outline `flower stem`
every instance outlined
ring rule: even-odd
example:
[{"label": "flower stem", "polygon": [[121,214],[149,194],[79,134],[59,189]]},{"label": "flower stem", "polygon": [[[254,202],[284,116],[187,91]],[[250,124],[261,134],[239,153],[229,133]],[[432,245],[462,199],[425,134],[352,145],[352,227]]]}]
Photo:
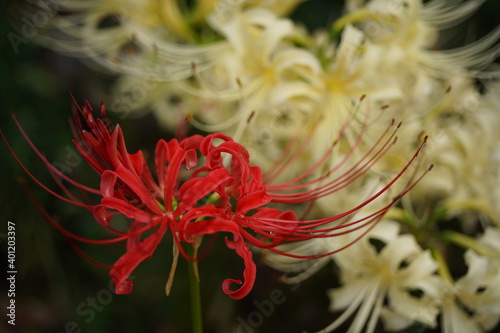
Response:
[{"label": "flower stem", "polygon": [[453,285],[454,281],[449,270],[445,260],[443,256],[440,251],[436,248],[434,247],[430,247],[430,250],[434,259],[435,259],[438,265],[438,273],[441,278],[445,281],[451,285]]},{"label": "flower stem", "polygon": [[367,9],[360,9],[360,10],[344,15],[335,21],[332,26],[330,30],[331,36],[337,36],[342,29],[348,24],[356,23],[365,19],[371,14]]},{"label": "flower stem", "polygon": [[498,256],[497,252],[487,245],[481,243],[476,239],[472,237],[450,230],[446,230],[441,233],[441,237],[446,241],[454,244],[460,246],[465,249],[472,249],[477,253],[484,256]]},{"label": "flower stem", "polygon": [[[191,310],[192,324],[192,333],[203,333],[203,325],[201,307],[201,301],[199,281],[197,265],[197,260],[194,261],[187,261],[188,265],[189,274],[190,292]],[[191,243],[189,247],[189,254],[192,258],[196,258],[197,250],[195,243]]]}]

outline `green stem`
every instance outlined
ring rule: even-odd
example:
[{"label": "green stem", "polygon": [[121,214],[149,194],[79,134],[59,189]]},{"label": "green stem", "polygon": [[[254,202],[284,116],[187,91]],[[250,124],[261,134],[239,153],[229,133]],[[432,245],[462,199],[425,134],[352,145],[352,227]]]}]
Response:
[{"label": "green stem", "polygon": [[498,256],[498,252],[493,249],[487,245],[481,243],[476,239],[472,237],[450,230],[446,230],[441,233],[441,236],[445,241],[450,242],[461,247],[465,249],[472,249],[477,253],[484,256],[490,256],[494,257]]},{"label": "green stem", "polygon": [[430,247],[430,250],[432,254],[438,265],[438,273],[441,278],[445,281],[452,285],[454,284],[454,281],[449,270],[445,260],[443,256],[440,251],[436,248],[434,247]]},{"label": "green stem", "polygon": [[366,19],[367,18],[371,15],[373,15],[373,13],[372,13],[366,9],[360,9],[360,10],[344,15],[335,21],[332,26],[330,30],[330,37],[335,37],[339,35],[341,30],[348,24],[359,22]]},{"label": "green stem", "polygon": [[[201,301],[199,281],[197,271],[197,261],[187,261],[188,265],[189,274],[190,292],[191,310],[192,324],[192,333],[203,333],[203,326],[201,306]],[[191,257],[195,258],[197,251],[195,247],[195,243],[190,244],[188,251]]]}]

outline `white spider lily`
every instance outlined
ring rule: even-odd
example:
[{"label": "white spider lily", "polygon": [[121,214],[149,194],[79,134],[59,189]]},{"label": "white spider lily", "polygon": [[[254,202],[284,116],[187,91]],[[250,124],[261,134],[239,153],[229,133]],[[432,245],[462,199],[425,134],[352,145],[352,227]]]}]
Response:
[{"label": "white spider lily", "polygon": [[467,272],[463,277],[456,281],[452,287],[447,288],[443,296],[442,311],[442,325],[444,333],[481,333],[489,330],[496,326],[500,318],[500,291],[498,287],[500,284],[500,266],[498,260],[483,257],[477,254],[473,250],[468,250],[464,255],[466,263],[469,268]]},{"label": "white spider lily", "polygon": [[[433,296],[436,289],[434,273],[438,267],[428,251],[423,251],[417,244],[412,235],[399,235],[399,224],[389,221],[382,221],[368,234],[353,245],[334,255],[333,259],[340,269],[341,287],[327,291],[331,301],[330,311],[344,310],[342,314],[328,326],[319,332],[332,332],[350,318],[354,317],[348,331],[349,333],[360,332],[374,332],[377,323],[384,309],[395,311],[399,314],[403,314],[409,322],[421,322],[427,326],[434,327],[438,309],[437,304]],[[421,294],[415,297],[412,292],[417,292]]]}]

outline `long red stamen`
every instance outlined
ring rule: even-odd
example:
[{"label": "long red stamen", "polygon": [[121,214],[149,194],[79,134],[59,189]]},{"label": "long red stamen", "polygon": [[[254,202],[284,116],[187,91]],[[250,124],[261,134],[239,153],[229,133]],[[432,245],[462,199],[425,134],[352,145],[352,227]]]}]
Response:
[{"label": "long red stamen", "polygon": [[399,125],[384,142],[380,147],[381,142],[387,134],[389,130],[395,123],[391,123],[379,137],[366,154],[342,174],[332,181],[328,183],[311,190],[296,193],[277,193],[273,191],[290,191],[308,187],[322,181],[338,170],[352,155],[357,147],[357,143],[361,140],[362,134],[358,135],[356,142],[338,164],[331,169],[326,174],[308,182],[296,185],[272,185],[268,186],[269,193],[275,202],[288,203],[294,203],[312,201],[333,193],[349,185],[358,179],[370,169],[390,148],[394,143],[395,134],[399,128]]},{"label": "long red stamen", "polygon": [[[369,225],[375,220],[382,218],[385,213],[402,197],[406,194],[432,169],[432,165],[427,169],[415,180],[409,182],[402,192],[392,199],[390,203],[371,214],[362,218],[349,223],[343,223],[329,228],[317,229],[317,228],[344,218],[356,212],[373,200],[396,181],[402,174],[398,174],[393,180],[369,200],[344,213],[331,217],[321,219],[302,221],[288,221],[277,219],[265,218],[261,218],[257,220],[251,217],[246,218],[254,223],[264,223],[262,228],[271,232],[276,232],[288,230],[286,241],[296,241],[313,238],[324,238],[337,236],[351,232],[360,229],[365,226]],[[331,231],[346,229],[353,226],[357,226],[344,231],[336,233],[331,233]],[[366,222],[359,226],[358,224],[362,222]],[[411,161],[406,167],[410,167]],[[415,154],[414,158],[419,155]],[[290,233],[290,229],[294,229]],[[284,227],[289,224],[289,227]]]},{"label": "long red stamen", "polygon": [[[289,257],[300,259],[316,259],[321,258],[332,255],[341,251],[349,247],[365,236],[366,234],[376,226],[376,223],[371,223],[374,221],[370,221],[355,229],[351,229],[346,232],[344,232],[333,234],[327,234],[320,237],[314,237],[317,238],[322,238],[342,235],[357,230],[361,229],[363,227],[368,226],[361,234],[345,245],[341,247],[331,251],[324,253],[313,255],[299,255],[287,252],[285,252],[275,248],[269,248],[270,251]],[[400,198],[411,190],[425,175],[428,172],[432,169],[432,164],[416,181],[397,197]],[[388,209],[383,209],[383,213],[378,215],[376,222],[380,221],[384,214]],[[288,241],[298,241],[312,238],[310,237],[306,237],[304,238],[291,239]]]},{"label": "long red stamen", "polygon": [[90,209],[93,207],[82,203],[73,201],[67,198],[60,195],[49,188],[39,181],[26,167],[15,153],[10,145],[7,140],[2,131],[0,131],[0,134],[8,149],[16,161],[27,175],[34,181],[42,188],[54,196],[64,201],[74,205],[82,207],[86,209]]},{"label": "long red stamen", "polygon": [[[100,192],[95,189],[88,187],[76,182],[72,179],[68,177],[49,162],[45,156],[39,151],[30,139],[15,116],[16,115],[12,115],[14,121],[20,132],[30,147],[46,166],[47,168],[51,169],[60,177],[71,184],[84,190],[93,193],[97,194]],[[7,145],[13,157],[15,154],[13,150],[10,147],[7,140],[3,134],[1,134],[3,140]],[[20,160],[17,157],[16,160]]]},{"label": "long red stamen", "polygon": [[314,136],[315,130],[319,124],[320,120],[319,119],[313,123],[313,128],[308,134],[304,140],[299,144],[298,148],[295,147],[302,136],[298,132],[286,146],[284,150],[280,156],[275,162],[266,172],[264,176],[266,183],[270,183],[280,176],[280,174],[294,162],[300,155],[309,146],[310,142]]}]

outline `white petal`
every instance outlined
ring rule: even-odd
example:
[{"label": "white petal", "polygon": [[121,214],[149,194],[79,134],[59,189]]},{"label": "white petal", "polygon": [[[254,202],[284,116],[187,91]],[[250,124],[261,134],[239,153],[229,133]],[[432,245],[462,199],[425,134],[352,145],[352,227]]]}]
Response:
[{"label": "white petal", "polygon": [[372,281],[372,283],[368,285],[368,290],[362,304],[357,313],[347,333],[358,333],[362,332],[363,328],[366,324],[371,312],[373,311],[377,300],[377,296],[379,293],[381,286],[380,281]]},{"label": "white petal", "polygon": [[403,269],[399,276],[405,286],[414,286],[416,282],[430,275],[436,271],[438,267],[437,263],[435,261],[432,257],[431,252],[427,250],[423,252],[418,254],[418,256],[411,261],[408,266]]},{"label": "white petal", "polygon": [[[334,330],[348,319],[351,315],[359,306],[363,300],[365,296],[366,291],[367,288],[362,289],[364,290],[359,290],[358,294],[352,301],[343,313],[333,322],[325,328],[318,332],[316,333],[320,333],[331,332]],[[331,305],[330,310],[334,312]],[[330,297],[332,301],[332,297],[330,296]],[[330,293],[331,291],[327,292]]]},{"label": "white petal", "polygon": [[400,236],[396,239],[387,244],[382,250],[380,254],[381,260],[385,261],[388,269],[392,272],[396,272],[403,261],[408,261],[418,254],[421,250],[420,246],[416,242],[414,236],[409,234],[405,234]]},{"label": "white petal", "polygon": [[483,331],[474,321],[455,304],[455,302],[451,301],[446,304],[443,309],[442,319],[443,333],[482,333]]},{"label": "white petal", "polygon": [[375,284],[369,280],[365,279],[358,279],[360,280],[351,281],[341,287],[333,289],[328,290],[327,294],[330,300],[330,311],[335,311],[343,309],[347,307],[356,299],[361,295],[365,294],[369,288],[369,286]]},{"label": "white petal", "polygon": [[373,237],[388,243],[397,237],[399,233],[400,229],[400,224],[396,222],[388,220],[383,220],[375,226],[375,227],[368,235],[368,237]]},{"label": "white petal", "polygon": [[495,227],[487,227],[483,234],[479,239],[482,243],[486,244],[494,248],[499,251],[500,251],[500,229]]},{"label": "white petal", "polygon": [[479,287],[485,276],[488,268],[488,259],[477,254],[472,250],[467,250],[464,255],[465,261],[469,268],[466,275],[459,279],[455,284],[456,287],[459,292],[475,293]]},{"label": "white petal", "polygon": [[387,308],[384,308],[381,313],[381,317],[384,327],[386,331],[394,332],[398,332],[404,329],[414,323],[414,321],[410,319],[406,316],[401,315],[398,313]]},{"label": "white petal", "polygon": [[291,48],[277,52],[273,60],[276,64],[276,70],[280,72],[286,69],[296,66],[303,66],[309,68],[312,74],[319,75],[321,70],[321,66],[318,61],[316,57],[311,53],[305,50]]},{"label": "white petal", "polygon": [[436,316],[438,315],[439,311],[437,304],[430,298],[425,295],[419,298],[414,297],[409,294],[407,290],[402,289],[398,285],[391,284],[388,294],[390,308],[393,309],[403,316],[407,317],[410,321],[418,321],[432,327],[436,325]]}]

